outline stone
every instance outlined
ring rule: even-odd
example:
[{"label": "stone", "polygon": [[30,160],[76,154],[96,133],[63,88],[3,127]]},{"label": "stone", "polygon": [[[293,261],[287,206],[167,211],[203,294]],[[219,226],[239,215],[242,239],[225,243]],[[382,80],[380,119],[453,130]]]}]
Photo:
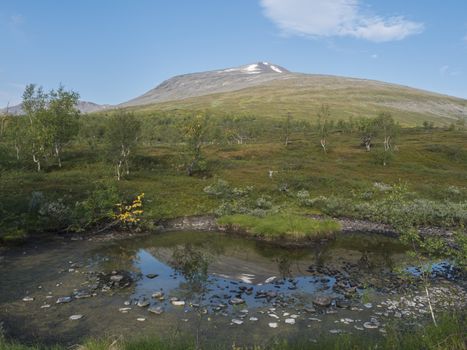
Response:
[{"label": "stone", "polygon": [[42,309],[49,308],[52,306],[49,304],[45,304],[40,307]]},{"label": "stone", "polygon": [[363,326],[368,329],[375,329],[379,327],[379,325],[375,323],[371,322],[365,322]]},{"label": "stone", "polygon": [[278,319],[279,319],[279,316],[275,315],[277,314],[270,313],[267,315],[273,318]]},{"label": "stone", "polygon": [[68,318],[71,320],[78,320],[84,317],[82,316],[84,315],[78,314],[74,315],[73,315]]},{"label": "stone", "polygon": [[114,275],[110,276],[110,281],[115,282],[119,282],[123,280],[124,276],[122,275]]},{"label": "stone", "polygon": [[163,298],[164,297],[164,293],[161,291],[157,291],[152,294],[152,298],[159,299]]},{"label": "stone", "polygon": [[157,315],[163,314],[164,310],[161,306],[150,306],[152,307],[148,308],[148,311]]},{"label": "stone", "polygon": [[229,303],[232,305],[238,305],[243,304],[246,302],[243,299],[239,298],[233,298],[231,299],[230,299]]},{"label": "stone", "polygon": [[137,303],[137,306],[142,307],[146,307],[150,305],[150,303],[148,299],[144,298],[140,298]]},{"label": "stone", "polygon": [[336,306],[339,308],[350,308],[351,306],[351,302],[349,300],[341,299],[337,299],[336,302]]},{"label": "stone", "polygon": [[142,317],[140,317],[136,319],[138,320],[136,321],[142,322],[146,321],[146,318]]},{"label": "stone", "polygon": [[64,296],[66,297],[59,297],[56,302],[57,304],[68,303],[72,301],[72,298],[68,296]]},{"label": "stone", "polygon": [[268,323],[268,326],[271,328],[277,328],[278,327],[278,323],[274,322],[270,322],[272,323]]},{"label": "stone", "polygon": [[327,307],[331,305],[332,301],[333,300],[329,297],[325,296],[317,296],[313,301],[314,304],[321,307]]},{"label": "stone", "polygon": [[34,301],[34,298],[32,297],[27,296],[22,299],[24,302],[29,302]]},{"label": "stone", "polygon": [[332,329],[328,331],[332,334],[339,334],[343,332],[342,330],[338,329]]},{"label": "stone", "polygon": [[304,307],[303,310],[308,313],[312,313],[316,312],[316,310],[313,305],[308,305]]},{"label": "stone", "polygon": [[249,321],[255,322],[258,321],[258,318],[256,317],[251,317],[250,316]]},{"label": "stone", "polygon": [[126,307],[124,308],[119,308],[119,311],[123,313],[128,313],[131,309],[130,307]]},{"label": "stone", "polygon": [[364,306],[365,308],[369,308],[368,309],[373,307],[372,303],[365,303]]},{"label": "stone", "polygon": [[185,305],[185,301],[179,300],[172,300],[171,303],[172,305],[177,306],[183,306]]},{"label": "stone", "polygon": [[244,321],[239,319],[233,319],[230,321],[234,324],[239,325],[243,324]]},{"label": "stone", "polygon": [[86,291],[79,291],[75,294],[75,298],[78,299],[80,299],[89,298],[93,296],[88,292]]},{"label": "stone", "polygon": [[153,279],[159,276],[158,274],[147,274],[146,277],[150,279]]},{"label": "stone", "polygon": [[291,325],[295,324],[296,320],[293,318],[287,318],[286,320],[285,318],[285,323],[287,324],[291,324]]}]

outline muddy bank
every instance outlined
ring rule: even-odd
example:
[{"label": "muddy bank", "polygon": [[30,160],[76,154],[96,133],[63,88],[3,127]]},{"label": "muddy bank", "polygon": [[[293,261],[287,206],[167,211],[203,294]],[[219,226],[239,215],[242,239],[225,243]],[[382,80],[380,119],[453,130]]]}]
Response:
[{"label": "muddy bank", "polygon": [[[260,238],[249,234],[246,230],[236,226],[218,225],[215,215],[201,215],[197,216],[183,217],[158,221],[157,224],[157,231],[162,232],[184,230],[207,231],[218,231],[237,234],[256,238]],[[390,225],[386,224],[348,218],[331,218],[340,224],[341,230],[337,233],[350,233],[359,232],[375,234],[381,234],[390,237],[398,237],[399,233]],[[453,230],[437,227],[420,227],[419,231],[423,236],[437,235],[449,239],[453,234]],[[308,217],[319,220],[330,219],[320,215],[309,215]],[[282,243],[288,243],[292,245],[300,245],[300,242],[282,240]],[[309,241],[303,241],[302,243],[309,243]]]}]

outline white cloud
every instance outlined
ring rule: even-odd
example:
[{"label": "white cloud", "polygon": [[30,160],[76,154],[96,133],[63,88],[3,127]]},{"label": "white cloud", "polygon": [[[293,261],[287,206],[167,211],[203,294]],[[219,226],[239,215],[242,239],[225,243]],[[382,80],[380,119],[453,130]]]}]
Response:
[{"label": "white cloud", "polygon": [[401,16],[384,18],[379,16],[364,13],[359,0],[260,0],[266,16],[279,26],[284,33],[314,37],[347,36],[377,42],[383,42],[401,40],[410,35],[421,33],[424,28],[423,24],[407,20]]}]

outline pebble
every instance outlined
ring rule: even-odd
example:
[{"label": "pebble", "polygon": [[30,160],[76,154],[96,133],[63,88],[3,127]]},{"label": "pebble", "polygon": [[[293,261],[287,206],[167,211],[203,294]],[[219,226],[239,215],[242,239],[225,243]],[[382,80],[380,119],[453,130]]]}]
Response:
[{"label": "pebble", "polygon": [[158,274],[147,274],[146,277],[150,279],[153,279],[159,276]]},{"label": "pebble", "polygon": [[110,278],[111,281],[116,282],[121,282],[119,281],[123,280],[124,276],[122,275],[112,275]]},{"label": "pebble", "polygon": [[172,305],[177,306],[183,306],[185,305],[185,301],[179,300],[172,300],[171,303]]},{"label": "pebble", "polygon": [[291,324],[291,325],[295,324],[296,320],[293,318],[287,318],[286,320],[285,318],[285,323],[287,324]]},{"label": "pebble", "polygon": [[25,302],[29,302],[34,301],[34,298],[32,297],[26,296],[28,297],[24,297],[22,300]]},{"label": "pebble", "polygon": [[137,317],[137,321],[142,322],[146,321],[146,318],[142,317],[138,318]]},{"label": "pebble", "polygon": [[160,299],[164,297],[164,293],[161,291],[156,291],[158,292],[154,292],[152,295],[152,298]]},{"label": "pebble", "polygon": [[239,298],[233,298],[231,299],[230,299],[229,303],[232,305],[238,305],[243,304],[246,302],[243,299]]},{"label": "pebble", "polygon": [[275,314],[270,313],[270,314],[267,315],[271,317],[273,318],[278,319],[280,319],[278,318],[280,317]]},{"label": "pebble", "polygon": [[73,315],[68,318],[71,320],[78,320],[84,317],[82,316],[84,315],[78,314],[74,315]]},{"label": "pebble", "polygon": [[239,319],[233,319],[230,321],[234,324],[240,325],[243,324],[244,321]]},{"label": "pebble", "polygon": [[333,300],[329,297],[325,296],[317,296],[313,301],[314,304],[318,306],[325,307],[327,307],[331,305],[332,301]]},{"label": "pebble", "polygon": [[256,317],[251,317],[250,316],[249,321],[255,322],[258,321],[258,318]]},{"label": "pebble", "polygon": [[149,300],[145,298],[142,298],[138,300],[137,305],[137,306],[142,307],[146,307],[150,305],[150,304]]},{"label": "pebble", "polygon": [[164,311],[164,309],[160,306],[151,306],[148,310],[149,312],[159,315],[163,313]]},{"label": "pebble", "polygon": [[58,304],[64,303],[68,303],[72,301],[72,298],[68,296],[64,297],[59,297],[56,302]]},{"label": "pebble", "polygon": [[365,308],[369,308],[368,309],[373,307],[372,303],[365,303],[364,306]]},{"label": "pebble", "polygon": [[119,308],[119,311],[123,313],[128,313],[131,309],[130,307],[126,307],[124,308]]},{"label": "pebble", "polygon": [[52,306],[49,304],[45,304],[40,307],[42,309],[46,308],[50,308]]},{"label": "pebble", "polygon": [[268,323],[268,326],[271,328],[277,328],[278,327],[278,323],[274,322],[270,322],[272,323]]},{"label": "pebble", "polygon": [[378,325],[372,322],[365,322],[363,326],[368,329],[374,329],[378,328]]}]

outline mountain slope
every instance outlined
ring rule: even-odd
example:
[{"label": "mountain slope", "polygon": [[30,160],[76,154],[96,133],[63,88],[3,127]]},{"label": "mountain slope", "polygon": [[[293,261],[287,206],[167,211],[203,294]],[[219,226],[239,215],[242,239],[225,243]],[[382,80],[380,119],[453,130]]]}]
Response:
[{"label": "mountain slope", "polygon": [[289,71],[280,66],[264,62],[260,62],[252,64],[238,67],[206,72],[187,74],[174,77],[165,81],[141,96],[119,105],[121,107],[135,106],[183,99],[187,98],[207,95],[215,93],[234,91],[253,86],[261,85],[267,82],[279,79],[286,79],[289,75]]},{"label": "mountain slope", "polygon": [[467,117],[467,100],[429,92],[398,85],[369,80],[332,76],[291,73],[285,73],[272,76],[268,74],[265,79],[257,84],[233,91],[223,92],[139,106],[132,108],[136,111],[148,113],[160,110],[172,110],[176,109],[195,110],[209,109],[215,111],[226,113],[234,113],[251,114],[259,116],[282,117],[290,111],[298,119],[314,119],[319,106],[323,103],[330,104],[332,116],[336,120],[351,117],[373,117],[382,111],[390,111],[396,119],[405,125],[419,125],[424,121],[431,121],[441,125],[446,125],[460,117]]}]

